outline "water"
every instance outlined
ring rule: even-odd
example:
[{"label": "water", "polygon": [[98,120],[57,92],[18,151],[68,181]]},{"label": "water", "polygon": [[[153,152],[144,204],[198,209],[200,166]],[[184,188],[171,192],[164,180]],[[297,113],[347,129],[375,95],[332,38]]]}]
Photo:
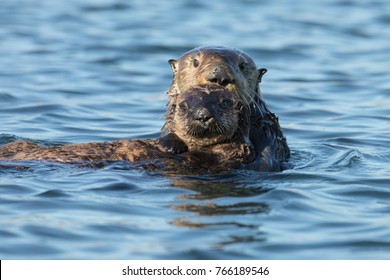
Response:
[{"label": "water", "polygon": [[167,61],[198,45],[222,45],[242,49],[254,58],[259,67],[266,67],[269,71],[263,79],[262,90],[270,109],[278,115],[292,151],[293,169],[278,173],[239,172],[205,176],[164,176],[130,168],[126,163],[118,163],[100,169],[84,168],[58,164],[28,163],[26,169],[0,169],[0,259],[337,259],[390,259],[390,60],[390,1],[346,1],[342,0],[316,1],[248,1],[168,1],[70,0],[64,1],[2,0],[0,4],[0,145],[19,139],[30,139],[46,145],[97,141],[110,141],[126,138],[155,138],[163,124],[166,99],[165,92],[173,78]]}]

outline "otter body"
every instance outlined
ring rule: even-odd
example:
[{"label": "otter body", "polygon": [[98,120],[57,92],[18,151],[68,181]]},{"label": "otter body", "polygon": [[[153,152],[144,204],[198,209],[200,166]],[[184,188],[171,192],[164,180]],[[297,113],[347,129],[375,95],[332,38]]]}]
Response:
[{"label": "otter body", "polygon": [[281,171],[289,156],[289,150],[276,117],[267,108],[260,95],[258,84],[266,69],[257,69],[251,58],[242,52],[230,49],[209,47],[195,49],[185,54],[178,60],[169,60],[175,75],[172,84],[168,91],[169,98],[166,122],[158,139],[136,140],[121,140],[109,143],[89,143],[47,147],[43,147],[31,142],[19,141],[0,146],[0,160],[14,161],[27,160],[41,160],[66,163],[91,164],[105,163],[115,161],[130,161],[137,167],[169,173],[193,174],[200,173],[212,173],[237,169],[248,169],[260,171]]}]

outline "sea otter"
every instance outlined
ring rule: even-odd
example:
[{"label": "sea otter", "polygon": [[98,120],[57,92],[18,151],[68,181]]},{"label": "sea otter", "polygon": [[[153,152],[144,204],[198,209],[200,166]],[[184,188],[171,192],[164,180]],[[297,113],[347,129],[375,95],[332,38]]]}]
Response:
[{"label": "sea otter", "polygon": [[255,63],[249,56],[240,50],[222,47],[211,47],[207,46],[193,49],[185,53],[178,60],[172,59],[168,61],[171,66],[173,73],[173,80],[167,92],[170,99],[167,105],[168,107],[167,120],[162,129],[161,135],[158,139],[158,143],[161,149],[174,154],[184,152],[187,148],[181,141],[177,141],[177,138],[172,130],[172,125],[176,101],[179,96],[190,88],[200,84],[211,84],[218,85],[235,94],[245,104],[250,108],[249,135],[249,140],[255,148],[258,154],[268,154],[270,161],[274,161],[282,163],[287,161],[290,155],[290,151],[276,116],[268,109],[260,93],[259,85],[263,76],[268,71],[264,68],[257,68]]},{"label": "sea otter", "polygon": [[[149,170],[158,170],[162,172],[187,174],[225,171],[233,169],[252,169],[261,170],[256,165],[257,154],[249,140],[249,122],[250,110],[236,95],[225,88],[217,85],[201,85],[190,88],[177,97],[172,116],[172,131],[177,139],[187,147],[187,151],[181,154],[174,155],[160,150],[158,140],[149,139],[145,140],[121,140],[109,143],[87,143],[48,147],[42,147],[35,143],[23,141],[13,142],[0,147],[0,160],[42,160],[55,162],[72,163],[90,166],[99,166],[108,162],[122,160],[132,162],[136,166],[145,168]],[[265,170],[269,169],[268,165]]]},{"label": "sea otter", "polygon": [[135,140],[121,140],[110,143],[90,143],[59,146],[45,148],[31,142],[14,142],[0,147],[0,160],[41,160],[92,165],[122,160],[131,162],[136,166],[169,173],[186,173],[217,172],[235,169],[250,169],[260,171],[282,171],[289,157],[289,149],[277,119],[274,114],[269,111],[260,95],[258,84],[266,71],[264,68],[257,69],[253,61],[249,56],[238,50],[219,47],[201,47],[188,52],[179,59],[169,61],[175,75],[168,93],[170,98],[164,126],[159,139]]}]

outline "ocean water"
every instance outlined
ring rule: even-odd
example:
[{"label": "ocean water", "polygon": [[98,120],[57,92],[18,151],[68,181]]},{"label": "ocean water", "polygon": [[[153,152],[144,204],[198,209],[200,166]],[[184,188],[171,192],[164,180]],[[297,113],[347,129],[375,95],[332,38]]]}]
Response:
[{"label": "ocean water", "polygon": [[164,93],[170,84],[172,76],[167,60],[199,45],[220,45],[242,49],[256,61],[257,65],[268,69],[260,88],[270,109],[278,115],[292,152],[291,162],[295,168],[278,173],[262,173],[243,171],[226,174],[194,176],[166,176],[132,168],[124,162],[97,169],[28,161],[26,169],[0,168],[0,259],[390,259],[390,2],[386,0],[250,1],[200,1],[40,0],[1,0],[0,5],[0,145],[25,138],[47,145],[114,140],[128,138],[156,138],[164,121],[166,97]]}]

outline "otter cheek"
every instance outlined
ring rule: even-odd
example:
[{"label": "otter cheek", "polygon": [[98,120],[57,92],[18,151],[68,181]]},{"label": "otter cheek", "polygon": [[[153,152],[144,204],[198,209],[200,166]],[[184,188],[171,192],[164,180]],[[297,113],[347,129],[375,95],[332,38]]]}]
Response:
[{"label": "otter cheek", "polygon": [[178,81],[179,89],[181,92],[185,92],[189,90],[189,89],[195,85],[196,85],[196,81],[194,77],[195,76],[190,75],[186,75],[186,77],[180,81]]},{"label": "otter cheek", "polygon": [[190,137],[190,129],[193,125],[191,121],[186,118],[182,118],[182,120],[180,124],[180,134],[183,139],[186,139]]},{"label": "otter cheek", "polygon": [[198,72],[197,74],[196,72],[194,77],[196,77],[193,85],[198,85],[209,84],[209,82],[207,78],[204,74],[201,73],[203,72]]}]

